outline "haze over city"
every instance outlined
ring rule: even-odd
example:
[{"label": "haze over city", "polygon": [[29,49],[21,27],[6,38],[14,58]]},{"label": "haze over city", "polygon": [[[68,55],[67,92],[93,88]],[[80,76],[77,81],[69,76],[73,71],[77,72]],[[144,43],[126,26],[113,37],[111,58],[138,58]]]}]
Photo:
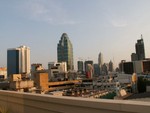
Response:
[{"label": "haze over city", "polygon": [[7,48],[14,48],[23,45],[30,47],[31,51],[31,63],[42,63],[46,69],[47,67],[47,63],[51,61],[57,61],[57,45],[63,32],[64,33],[65,31],[68,35],[73,45],[74,59],[74,63],[76,66],[76,61],[80,58],[84,60],[90,59],[97,63],[99,53],[103,52],[104,62],[108,62],[111,60],[113,60],[116,66],[122,59],[129,61],[131,53],[135,52],[135,44],[137,40],[141,38],[141,33],[143,36],[145,47],[145,51],[146,57],[150,57],[150,44],[149,46],[150,38],[150,21],[149,23],[150,17],[150,0],[124,0],[126,1],[114,0],[110,1],[110,0],[73,0],[26,0],[22,1],[18,0],[11,1],[11,0],[6,1],[0,1],[0,38],[1,46],[0,50],[1,58],[0,62],[1,66],[6,66],[7,62]]}]

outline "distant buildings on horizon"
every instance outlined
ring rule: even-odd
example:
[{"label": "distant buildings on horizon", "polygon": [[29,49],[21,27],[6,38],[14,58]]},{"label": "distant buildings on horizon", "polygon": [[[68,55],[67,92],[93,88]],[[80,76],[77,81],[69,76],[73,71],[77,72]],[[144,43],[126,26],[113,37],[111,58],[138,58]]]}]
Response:
[{"label": "distant buildings on horizon", "polygon": [[[8,76],[14,74],[19,74],[23,73],[30,74],[31,70],[30,57],[30,48],[25,46],[20,46],[20,47],[9,49],[7,51],[7,72]],[[58,69],[57,71],[61,73],[63,72],[64,73],[71,71],[73,72],[74,68],[73,55],[73,46],[67,34],[65,33],[63,33],[59,42],[57,45],[57,63],[53,63],[52,65],[53,65],[51,69],[52,70],[55,72],[54,67],[57,67]],[[112,72],[115,70],[114,68],[113,61],[112,63],[111,59],[109,63],[104,63],[103,60],[103,54],[100,52],[98,55],[98,61],[99,62],[95,63],[91,60],[82,61],[82,60],[77,61],[77,63],[78,73],[83,74],[84,74],[88,77],[86,78],[92,78],[94,74],[95,75],[97,76],[102,75],[106,75],[110,72]],[[118,71],[122,72],[131,73],[138,69],[138,67],[134,65],[145,65],[147,66],[150,65],[148,61],[147,63],[149,64],[145,64],[145,62],[139,62],[137,62],[143,60],[147,60],[145,57],[145,52],[144,43],[142,35],[141,34],[141,39],[137,40],[137,42],[135,45],[135,47],[136,53],[132,53],[131,58],[131,60],[135,62],[136,60],[136,63],[127,62],[124,60],[123,59],[119,65],[119,70],[117,69]],[[36,67],[37,65],[33,65],[32,64],[32,69]],[[148,70],[150,73],[150,71],[147,67],[147,72]],[[140,68],[142,71],[143,66]],[[64,71],[60,70],[63,68]],[[40,67],[37,68],[41,69]],[[40,65],[38,65],[38,66],[42,66]],[[137,69],[134,68],[136,67]]]},{"label": "distant buildings on horizon", "polygon": [[77,61],[78,72],[81,74],[85,74],[87,78],[92,78],[93,76],[106,75],[109,73],[107,72],[114,72],[114,66],[112,60],[111,62],[111,59],[109,63],[104,63],[103,60],[103,54],[100,52],[98,56],[98,63],[95,63],[91,60],[87,60],[83,62],[82,60]]},{"label": "distant buildings on horizon", "polygon": [[102,73],[102,67],[104,63],[103,62],[103,54],[100,52],[98,56],[98,63],[100,70],[99,69],[100,73],[101,75]]},{"label": "distant buildings on horizon", "polygon": [[131,61],[133,61],[144,60],[145,58],[145,50],[143,38],[141,33],[141,39],[137,40],[137,43],[135,45],[135,49],[136,53],[132,53],[131,56]]},{"label": "distant buildings on horizon", "polygon": [[123,59],[119,65],[120,72],[122,72],[126,74],[131,74],[135,73],[140,74],[149,74],[150,72],[150,59],[145,57],[145,51],[144,42],[142,34],[141,35],[141,39],[138,39],[136,44],[135,42],[135,49],[136,53],[132,53],[131,56],[131,61],[127,62],[124,60]]}]

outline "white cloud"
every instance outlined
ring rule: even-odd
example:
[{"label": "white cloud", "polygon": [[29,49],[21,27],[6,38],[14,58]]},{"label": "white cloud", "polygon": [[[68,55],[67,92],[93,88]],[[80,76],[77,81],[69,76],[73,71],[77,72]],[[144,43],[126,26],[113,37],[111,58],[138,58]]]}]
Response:
[{"label": "white cloud", "polygon": [[30,19],[38,21],[42,21],[46,22],[50,24],[57,25],[73,25],[77,23],[77,22],[71,19],[70,19],[69,15],[65,9],[61,4],[56,2],[57,1],[51,0],[30,0],[32,1],[28,1],[24,4],[23,8],[27,15],[28,15]]}]

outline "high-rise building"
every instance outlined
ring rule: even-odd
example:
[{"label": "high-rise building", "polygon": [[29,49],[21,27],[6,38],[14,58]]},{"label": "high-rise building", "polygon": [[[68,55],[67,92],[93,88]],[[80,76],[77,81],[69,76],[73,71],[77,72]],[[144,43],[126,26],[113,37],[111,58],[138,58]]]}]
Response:
[{"label": "high-rise building", "polygon": [[126,61],[125,60],[121,60],[121,62],[119,64],[119,69],[121,73],[124,73],[124,64]]},{"label": "high-rise building", "polygon": [[103,61],[103,54],[101,53],[99,53],[98,58],[98,62],[100,70],[100,73],[102,73],[102,69]]},{"label": "high-rise building", "polygon": [[114,71],[113,64],[113,62],[111,60],[109,63],[109,71],[112,72]]},{"label": "high-rise building", "polygon": [[95,64],[93,65],[94,69],[94,75],[100,75],[100,69],[98,64]]},{"label": "high-rise building", "polygon": [[102,66],[102,70],[101,74],[106,75],[108,75],[108,64],[104,63]]},{"label": "high-rise building", "polygon": [[59,42],[57,46],[57,58],[58,62],[66,62],[67,64],[67,68],[68,72],[69,70],[73,70],[74,69],[73,58],[73,49],[71,41],[69,39],[68,35],[65,33],[63,33]]},{"label": "high-rise building", "polygon": [[137,40],[137,43],[135,44],[136,52],[138,59],[139,60],[144,60],[145,58],[145,53],[144,42],[141,34],[141,39]]},{"label": "high-rise building", "polygon": [[91,64],[93,67],[93,61],[91,60],[86,61],[84,62],[85,70],[85,74],[88,70],[88,64]]},{"label": "high-rise building", "polygon": [[8,49],[7,52],[7,69],[8,77],[13,74],[20,74],[24,73],[28,75],[30,74],[30,48],[25,46],[21,46],[17,48]]},{"label": "high-rise building", "polygon": [[93,71],[94,73],[93,65],[89,64],[87,64],[86,69],[87,67],[86,73],[86,77],[89,78],[93,78]]},{"label": "high-rise building", "polygon": [[81,73],[83,73],[83,61],[78,61],[77,64],[78,68],[78,72]]},{"label": "high-rise building", "polygon": [[125,74],[133,74],[134,72],[134,63],[132,62],[124,62],[123,65],[123,69]]}]

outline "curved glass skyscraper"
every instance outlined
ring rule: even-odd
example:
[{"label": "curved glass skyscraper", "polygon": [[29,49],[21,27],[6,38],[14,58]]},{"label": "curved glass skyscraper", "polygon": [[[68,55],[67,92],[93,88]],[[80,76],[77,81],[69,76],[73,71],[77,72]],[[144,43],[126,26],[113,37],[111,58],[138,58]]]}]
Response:
[{"label": "curved glass skyscraper", "polygon": [[69,70],[73,70],[74,69],[73,60],[73,49],[71,41],[69,39],[68,35],[65,33],[63,33],[59,42],[57,46],[57,58],[58,62],[66,62],[67,64],[67,68],[68,72]]}]

